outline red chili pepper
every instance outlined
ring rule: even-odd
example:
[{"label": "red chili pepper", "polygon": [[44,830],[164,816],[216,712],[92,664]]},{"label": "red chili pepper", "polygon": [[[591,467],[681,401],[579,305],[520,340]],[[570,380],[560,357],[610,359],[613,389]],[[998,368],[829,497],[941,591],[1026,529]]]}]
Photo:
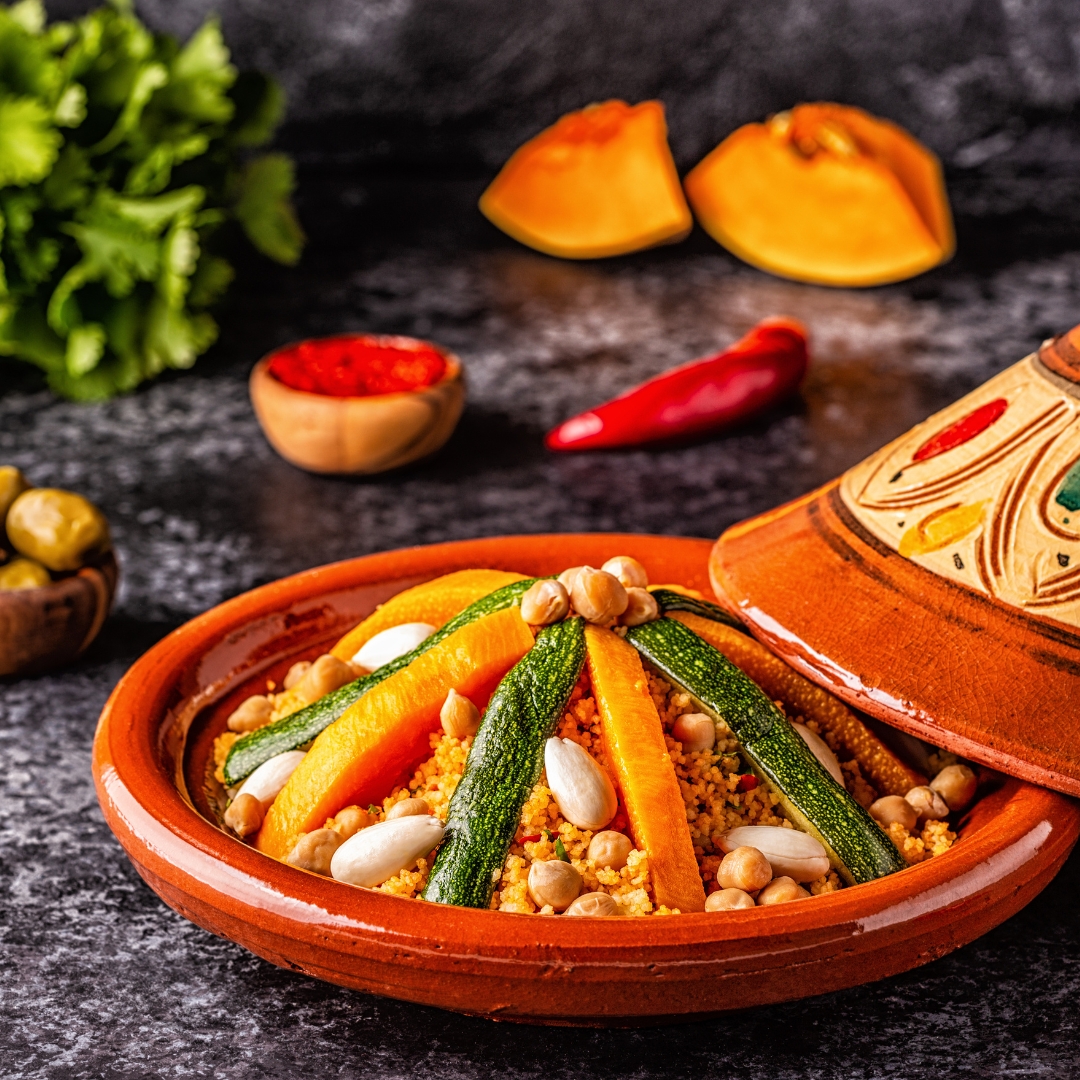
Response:
[{"label": "red chili pepper", "polygon": [[697,435],[741,421],[795,392],[809,365],[805,331],[801,324],[789,318],[765,319],[734,345],[718,354],[668,371],[589,411],[569,419],[548,433],[544,442],[550,450],[586,450],[619,447]]},{"label": "red chili pepper", "polygon": [[530,842],[536,842],[542,839],[542,834],[535,834],[531,835],[521,837],[521,843]]},{"label": "red chili pepper", "polygon": [[758,785],[759,781],[757,776],[753,774],[742,774],[737,784],[736,791],[745,793],[755,789]]}]

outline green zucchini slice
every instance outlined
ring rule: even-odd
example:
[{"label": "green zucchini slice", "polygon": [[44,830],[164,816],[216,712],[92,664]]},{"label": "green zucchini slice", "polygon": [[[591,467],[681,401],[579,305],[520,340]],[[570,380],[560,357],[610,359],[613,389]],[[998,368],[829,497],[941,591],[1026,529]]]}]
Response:
[{"label": "green zucchini slice", "polygon": [[781,711],[754,682],[724,656],[679,621],[663,618],[627,630],[626,639],[666,678],[690,695],[702,711],[725,721],[738,740],[744,757],[760,778],[779,794],[784,811],[793,824],[821,840],[836,871],[850,884],[863,883],[903,869],[907,865],[899,851],[879,825],[821,765]]},{"label": "green zucchini slice", "polygon": [[349,683],[306,707],[282,719],[258,729],[237,739],[229,751],[223,769],[226,785],[231,787],[245,779],[260,765],[274,756],[304,746],[340,717],[353,703],[375,686],[405,667],[423,653],[462,627],[483,617],[520,603],[520,598],[536,579],[527,579],[504,586],[469,605],[414,649],[369,674]]},{"label": "green zucchini slice", "polygon": [[521,810],[542,771],[545,744],[555,730],[581,672],[585,656],[584,622],[579,616],[545,628],[538,635],[533,649],[503,678],[489,704],[469,754],[463,776],[450,801],[444,838],[422,897],[433,902],[466,907],[487,908],[517,827]]},{"label": "green zucchini slice", "polygon": [[657,589],[651,591],[663,614],[672,611],[686,611],[714,621],[723,623],[744,632],[747,628],[739,619],[723,608],[709,601],[692,597],[667,589]]}]

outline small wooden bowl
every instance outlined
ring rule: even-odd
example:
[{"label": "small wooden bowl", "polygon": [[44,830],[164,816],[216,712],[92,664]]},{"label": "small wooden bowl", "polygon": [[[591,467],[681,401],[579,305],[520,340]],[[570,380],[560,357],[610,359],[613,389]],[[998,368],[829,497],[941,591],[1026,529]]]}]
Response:
[{"label": "small wooden bowl", "polygon": [[[465,390],[461,362],[451,354],[439,349],[448,366],[441,381],[418,390],[362,397],[336,397],[295,390],[271,376],[267,368],[274,354],[264,357],[252,371],[249,387],[254,411],[269,442],[282,457],[298,467],[315,473],[357,475],[377,473],[402,466],[438,451],[450,437],[464,408]],[[397,339],[416,345],[415,339]]]},{"label": "small wooden bowl", "polygon": [[877,881],[808,901],[736,912],[616,919],[567,919],[447,907],[360,889],[298,870],[265,857],[218,827],[206,781],[214,741],[238,701],[282,677],[294,659],[313,656],[397,591],[456,569],[492,567],[545,575],[575,564],[599,565],[615,552],[641,559],[653,580],[678,583],[707,592],[708,541],[641,535],[529,535],[459,542],[380,554],[327,566],[272,583],[227,602],[188,623],[151,649],[121,680],[102,713],[94,744],[93,771],[103,814],[141,875],[166,903],[206,929],[239,943],[270,962],[348,987],[474,1014],[536,1023],[602,1025],[694,1018],[841,989],[904,971],[946,954],[992,928],[1024,906],[1053,878],[1080,835],[1080,807],[1072,799],[1013,779],[979,801],[960,824],[961,841],[943,856]]},{"label": "small wooden bowl", "polygon": [[13,591],[0,591],[0,676],[18,676],[35,674],[70,663],[79,657],[96,637],[110,609],[118,581],[118,564],[111,550],[92,565],[82,568],[75,574],[39,588]]}]

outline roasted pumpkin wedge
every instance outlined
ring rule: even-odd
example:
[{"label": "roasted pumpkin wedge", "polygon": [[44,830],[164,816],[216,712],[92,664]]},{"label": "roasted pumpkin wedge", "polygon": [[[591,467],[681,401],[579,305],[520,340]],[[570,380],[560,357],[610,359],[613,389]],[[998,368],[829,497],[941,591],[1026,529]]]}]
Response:
[{"label": "roasted pumpkin wedge", "polygon": [[783,713],[744,672],[685,625],[669,617],[627,629],[626,638],[664,677],[690,694],[703,712],[725,721],[740,743],[740,751],[760,778],[778,794],[786,815],[797,827],[821,840],[835,869],[849,884],[867,882],[905,868],[905,860],[884,831],[818,761]]},{"label": "roasted pumpkin wedge", "polygon": [[464,625],[364,694],[318,737],[270,808],[255,841],[258,849],[277,858],[285,858],[300,834],[319,827],[347,804],[365,805],[382,798],[391,786],[429,753],[429,735],[439,727],[439,712],[451,688],[470,698],[481,697],[533,647],[533,634],[513,606]]},{"label": "roasted pumpkin wedge", "polygon": [[684,238],[693,224],[668,144],[663,105],[655,100],[633,106],[613,99],[566,115],[514,153],[480,199],[480,209],[497,227],[531,248],[559,257],[581,259],[613,256]]},{"label": "roasted pumpkin wedge", "polygon": [[955,246],[950,210],[938,158],[900,127],[856,108],[829,103],[802,104],[765,122],[745,125],[726,138],[687,175],[683,184],[698,221],[725,248],[756,267],[797,280],[836,286],[868,286],[906,279],[950,259]]},{"label": "roasted pumpkin wedge", "polygon": [[375,612],[342,637],[329,651],[340,660],[350,661],[363,646],[377,634],[392,627],[411,622],[423,622],[439,628],[471,604],[505,586],[524,579],[524,575],[492,569],[467,569],[448,574],[405,590],[378,607]]},{"label": "roasted pumpkin wedge", "polygon": [[656,903],[683,912],[704,911],[705,893],[687,822],[686,808],[666,745],[660,717],[649,692],[647,679],[637,651],[612,631],[589,624],[585,630],[587,662],[600,721],[605,756],[614,776],[628,817],[635,845],[648,853]]},{"label": "roasted pumpkin wedge", "polygon": [[823,689],[802,676],[748,635],[689,611],[674,611],[670,616],[681,622],[743,670],[772,700],[780,700],[793,716],[816,720],[824,730],[836,736],[847,755],[859,761],[863,772],[881,795],[904,795],[912,788],[926,783],[926,778],[907,766],[866,727],[848,707]]},{"label": "roasted pumpkin wedge", "polygon": [[535,579],[519,578],[472,603],[412,650],[368,675],[348,684],[290,715],[256,730],[237,740],[229,750],[223,769],[226,784],[232,786],[245,778],[265,761],[281,753],[301,747],[315,738],[366,693],[465,626],[492,613],[520,604],[520,599]]},{"label": "roasted pumpkin wedge", "polygon": [[503,679],[490,701],[470,751],[463,776],[450,801],[444,842],[438,851],[423,899],[447,905],[487,908],[509,849],[524,804],[542,772],[545,742],[552,736],[581,672],[585,653],[583,619],[576,617],[545,628],[537,636],[535,646]]}]

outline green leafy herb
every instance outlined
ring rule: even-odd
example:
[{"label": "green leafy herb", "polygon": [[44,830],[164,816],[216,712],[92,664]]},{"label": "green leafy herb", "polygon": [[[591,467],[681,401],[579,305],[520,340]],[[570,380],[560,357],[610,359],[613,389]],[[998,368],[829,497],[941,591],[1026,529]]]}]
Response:
[{"label": "green leafy herb", "polygon": [[222,225],[233,220],[261,253],[290,266],[298,261],[305,238],[289,201],[295,183],[292,162],[279,152],[250,157],[250,149],[269,141],[283,113],[283,96],[274,81],[255,73],[236,73],[216,20],[209,18],[185,45],[145,29],[125,0],[97,9],[77,21],[47,24],[40,0],[0,7],[0,353],[41,367],[54,391],[78,399],[101,399],[130,389],[168,368],[187,368],[217,337],[217,326],[207,309],[220,298],[233,278],[233,268],[216,248]]},{"label": "green leafy herb", "polygon": [[562,842],[561,837],[556,838],[554,847],[556,855],[561,861],[569,863],[571,861]]}]

